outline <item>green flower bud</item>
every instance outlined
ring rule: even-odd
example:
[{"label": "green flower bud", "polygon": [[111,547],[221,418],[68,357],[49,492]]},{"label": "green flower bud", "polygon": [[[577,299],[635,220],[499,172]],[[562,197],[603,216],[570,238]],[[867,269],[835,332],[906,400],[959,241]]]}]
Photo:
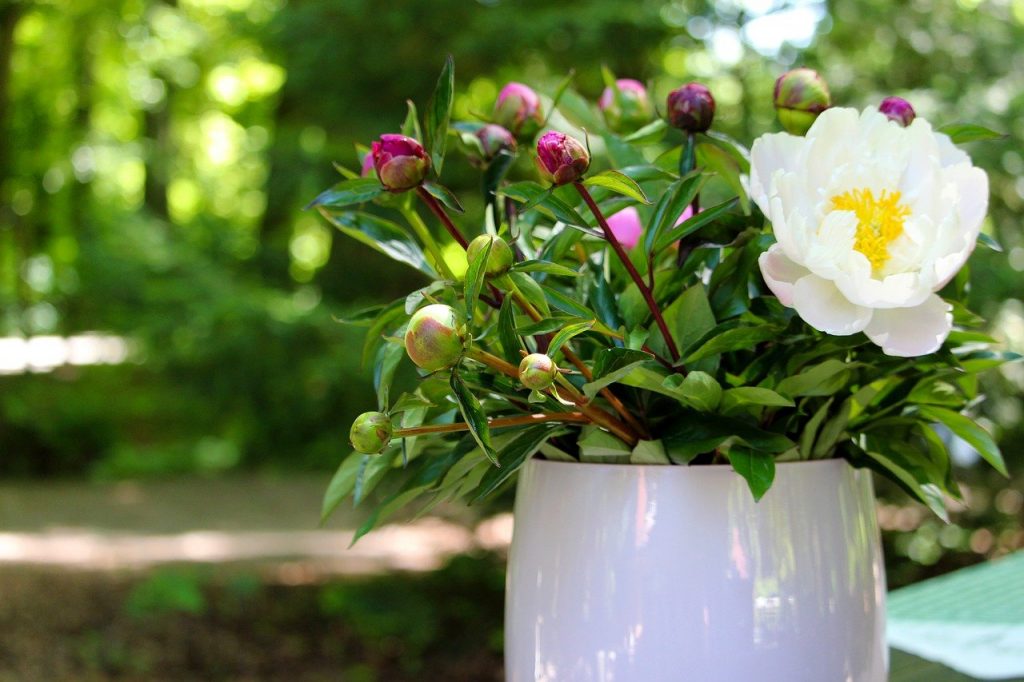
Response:
[{"label": "green flower bud", "polygon": [[535,390],[543,390],[552,385],[558,373],[558,369],[552,359],[547,354],[536,353],[525,356],[519,367],[519,379],[525,387]]},{"label": "green flower bud", "polygon": [[441,304],[433,304],[421,308],[412,316],[405,335],[405,345],[408,356],[419,367],[429,372],[433,372],[450,367],[457,363],[464,353],[469,339],[457,313],[452,307]]},{"label": "green flower bud", "polygon": [[392,423],[389,416],[380,412],[365,412],[358,416],[353,423],[350,432],[350,443],[356,451],[366,454],[379,454],[389,443],[393,433]]},{"label": "green flower bud", "polygon": [[484,234],[475,238],[469,245],[467,251],[467,259],[471,264],[482,254],[488,244],[492,244],[485,270],[486,277],[498,277],[507,273],[513,263],[513,254],[511,249],[503,239],[489,234]]},{"label": "green flower bud", "polygon": [[777,79],[774,89],[774,104],[781,124],[786,131],[795,135],[804,135],[809,129],[820,113],[831,106],[831,97],[826,81],[815,71],[808,68],[798,68],[787,72]]}]

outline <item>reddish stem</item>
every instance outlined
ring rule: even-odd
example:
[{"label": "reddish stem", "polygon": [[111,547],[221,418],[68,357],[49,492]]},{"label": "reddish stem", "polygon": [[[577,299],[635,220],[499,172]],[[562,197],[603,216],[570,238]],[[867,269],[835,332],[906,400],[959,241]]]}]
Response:
[{"label": "reddish stem", "polygon": [[461,245],[464,249],[468,248],[468,242],[448,216],[441,205],[428,191],[421,186],[416,189],[418,195],[428,207],[438,218],[442,223],[455,241]]}]

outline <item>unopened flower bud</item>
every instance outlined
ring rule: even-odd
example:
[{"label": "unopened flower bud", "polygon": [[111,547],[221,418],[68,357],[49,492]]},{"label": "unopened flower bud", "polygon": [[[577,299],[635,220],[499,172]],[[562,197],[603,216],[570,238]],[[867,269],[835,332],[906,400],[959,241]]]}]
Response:
[{"label": "unopened flower bud", "polygon": [[457,313],[452,307],[442,304],[431,304],[420,309],[411,318],[405,336],[406,352],[415,365],[427,371],[432,372],[451,367],[462,357],[469,339]]},{"label": "unopened flower bud", "polygon": [[392,437],[393,431],[392,423],[389,416],[380,412],[365,412],[358,416],[353,423],[350,430],[350,443],[356,451],[366,454],[378,454],[388,445]]},{"label": "unopened flower bud", "polygon": [[557,185],[562,185],[574,182],[581,178],[590,165],[590,156],[585,146],[576,139],[559,132],[552,131],[544,134],[537,143],[537,164],[542,176]]},{"label": "unopened flower bud", "polygon": [[914,120],[916,115],[912,106],[907,100],[897,97],[888,97],[882,101],[879,107],[879,111],[891,120],[895,121],[904,127],[909,126]]},{"label": "unopened flower bud", "polygon": [[486,163],[492,160],[503,151],[514,153],[516,149],[516,141],[514,136],[505,128],[499,125],[493,124],[487,124],[482,127],[476,132],[476,136],[480,143],[483,153],[483,159]]},{"label": "unopened flower bud", "polygon": [[642,126],[650,121],[654,113],[653,106],[644,85],[638,81],[631,79],[620,79],[615,82],[617,90],[610,87],[605,88],[599,100],[598,105],[602,112],[606,122],[611,129],[620,132],[633,130]]},{"label": "unopened flower bud", "polygon": [[798,68],[786,72],[777,79],[774,88],[774,104],[781,124],[786,131],[795,135],[804,135],[815,121],[819,114],[831,106],[831,97],[826,81],[815,71],[808,68]]},{"label": "unopened flower bud", "polygon": [[667,97],[667,108],[668,120],[672,126],[690,133],[699,133],[704,132],[710,128],[715,114],[715,101],[709,89],[701,83],[689,83],[672,91]]},{"label": "unopened flower bud", "polygon": [[382,184],[390,191],[399,192],[411,189],[420,185],[426,177],[431,165],[430,159],[422,145],[416,139],[396,134],[385,134],[377,141],[373,142],[371,152],[376,173]]},{"label": "unopened flower bud", "polygon": [[558,372],[556,365],[547,354],[535,353],[526,356],[522,361],[519,367],[519,378],[524,387],[534,390],[543,390],[552,385]]},{"label": "unopened flower bud", "polygon": [[469,263],[474,262],[486,249],[489,243],[491,245],[485,269],[485,276],[493,278],[506,274],[511,267],[514,259],[512,251],[504,240],[496,236],[488,234],[483,234],[472,240],[467,249],[466,255]]},{"label": "unopened flower bud", "polygon": [[511,131],[513,135],[520,139],[532,137],[542,125],[544,120],[540,104],[540,100],[536,92],[527,86],[516,82],[509,82],[500,92],[496,101],[493,119],[495,123]]}]

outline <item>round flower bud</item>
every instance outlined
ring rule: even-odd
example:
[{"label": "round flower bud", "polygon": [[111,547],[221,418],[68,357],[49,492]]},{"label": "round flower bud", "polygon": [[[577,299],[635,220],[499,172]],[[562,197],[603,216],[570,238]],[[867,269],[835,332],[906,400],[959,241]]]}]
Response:
[{"label": "round flower bud", "polygon": [[426,177],[431,165],[430,159],[423,147],[417,140],[399,134],[385,134],[372,144],[371,153],[377,175],[384,187],[393,192],[399,192],[411,189],[420,185]]},{"label": "round flower bud", "polygon": [[590,164],[590,156],[585,146],[577,140],[562,133],[553,131],[543,134],[537,144],[537,155],[536,162],[542,176],[557,185],[569,184],[578,180],[583,176]]},{"label": "round flower bud", "polygon": [[618,79],[616,83],[618,93],[611,87],[605,88],[599,100],[598,105],[604,116],[606,122],[611,129],[620,132],[634,130],[649,122],[654,114],[653,105],[643,84],[633,79]]},{"label": "round flower bud", "polygon": [[463,356],[468,340],[458,315],[452,307],[441,304],[431,304],[420,309],[411,318],[405,336],[406,352],[415,365],[427,371],[432,372],[453,366]]},{"label": "round flower bud", "polygon": [[556,365],[547,354],[535,353],[526,356],[522,361],[519,367],[519,379],[525,387],[534,390],[542,390],[552,385],[558,372]]},{"label": "round flower bud", "polygon": [[496,101],[493,119],[495,123],[507,129],[518,138],[528,138],[533,136],[543,123],[544,119],[541,110],[540,100],[536,92],[527,86],[516,82],[509,82],[500,92]]},{"label": "round flower bud", "polygon": [[350,432],[350,443],[356,451],[366,454],[378,454],[387,446],[392,437],[393,431],[391,419],[388,415],[380,412],[365,412],[358,416],[353,423]]},{"label": "round flower bud", "polygon": [[907,100],[897,97],[888,97],[881,102],[879,106],[879,111],[891,120],[895,121],[904,127],[908,126],[912,123],[916,116],[915,112],[911,104]]},{"label": "round flower bud", "polygon": [[483,234],[472,240],[468,246],[466,254],[468,262],[473,263],[491,243],[491,247],[484,274],[488,277],[498,277],[508,272],[514,261],[512,250],[504,240],[496,236],[488,234]]},{"label": "round flower bud", "polygon": [[831,97],[826,81],[815,71],[808,68],[796,68],[785,73],[776,80],[774,88],[774,104],[781,124],[786,131],[795,135],[804,135],[816,119],[819,114],[831,106]]},{"label": "round flower bud", "polygon": [[699,133],[704,132],[710,128],[715,114],[715,101],[709,89],[701,83],[689,83],[674,90],[668,95],[667,102],[668,120],[673,127],[692,133]]},{"label": "round flower bud", "polygon": [[493,124],[487,124],[482,127],[476,132],[476,136],[480,143],[483,153],[483,161],[488,162],[494,159],[497,155],[503,151],[514,153],[516,149],[516,141],[514,136],[505,128],[499,125]]}]

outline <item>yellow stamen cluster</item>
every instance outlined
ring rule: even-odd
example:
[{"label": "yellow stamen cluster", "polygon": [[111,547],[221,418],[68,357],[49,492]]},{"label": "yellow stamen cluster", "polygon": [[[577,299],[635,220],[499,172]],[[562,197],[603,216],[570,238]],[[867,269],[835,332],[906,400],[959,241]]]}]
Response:
[{"label": "yellow stamen cluster", "polygon": [[910,213],[910,208],[900,203],[901,193],[882,191],[877,199],[871,189],[855,189],[833,197],[831,210],[850,211],[856,215],[857,225],[854,248],[868,258],[874,270],[878,270],[889,260],[889,245],[903,233],[904,221]]}]

